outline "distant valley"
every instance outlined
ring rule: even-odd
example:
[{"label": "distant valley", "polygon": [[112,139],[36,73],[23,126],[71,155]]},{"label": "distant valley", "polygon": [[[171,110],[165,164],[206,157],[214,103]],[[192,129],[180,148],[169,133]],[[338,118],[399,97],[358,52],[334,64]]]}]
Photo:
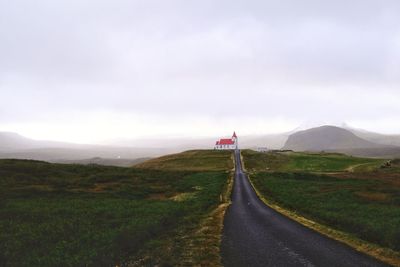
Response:
[{"label": "distant valley", "polygon": [[93,164],[120,166],[130,166],[141,161],[141,159],[159,156],[178,151],[173,149],[159,148],[130,147],[99,145],[90,145],[38,140],[27,138],[16,133],[4,132],[0,132],[0,158],[28,159],[41,160],[56,163],[70,163]]},{"label": "distant valley", "polygon": [[[12,132],[0,132],[0,158],[31,159],[59,163],[69,163],[94,164],[120,166],[130,166],[140,162],[145,159],[192,149],[208,149],[212,148],[216,138],[168,138],[128,139],[111,140],[98,145],[78,144],[52,141],[34,140]],[[387,158],[400,157],[400,135],[386,135],[353,128],[346,126],[341,127],[331,126],[323,126],[304,130],[278,134],[252,135],[238,137],[240,148],[256,149],[260,148],[277,149],[285,149],[297,151],[328,151],[344,153],[351,155],[373,157],[382,157]]]},{"label": "distant valley", "polygon": [[[68,163],[93,164],[120,166],[130,166],[149,158],[183,151],[193,149],[210,149],[215,142],[215,138],[198,138],[134,139],[112,140],[100,145],[77,144],[71,143],[50,141],[36,140],[25,137],[17,133],[7,132],[0,132],[0,158],[29,159],[40,160],[57,163]],[[288,135],[284,134],[272,134],[270,135],[263,135],[245,136],[241,137],[241,146],[248,148],[256,148],[262,146],[267,146],[273,149],[278,149],[282,147],[287,139]]]}]

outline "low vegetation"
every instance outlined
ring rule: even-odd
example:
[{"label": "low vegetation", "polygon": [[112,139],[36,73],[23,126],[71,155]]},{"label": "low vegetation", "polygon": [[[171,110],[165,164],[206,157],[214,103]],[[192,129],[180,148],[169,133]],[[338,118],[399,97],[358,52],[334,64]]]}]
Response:
[{"label": "low vegetation", "polygon": [[[276,153],[260,153],[246,150],[242,152],[245,167],[250,173],[250,177],[258,192],[271,202],[319,223],[350,234],[357,238],[397,251],[395,258],[400,256],[400,215],[400,169],[395,159],[390,168],[381,168],[382,164],[387,161],[380,159],[369,159],[353,157],[337,154]],[[400,264],[398,259],[395,264]]]},{"label": "low vegetation", "polygon": [[165,156],[149,160],[140,164],[134,166],[138,168],[152,169],[175,170],[198,171],[219,171],[230,170],[234,167],[233,162],[232,153],[228,151],[216,150],[192,150],[181,153],[170,155]]},{"label": "low vegetation", "polygon": [[242,154],[245,160],[246,167],[248,171],[256,172],[265,171],[269,171],[292,172],[296,171],[301,172],[336,172],[357,170],[359,172],[378,168],[386,160],[367,158],[360,158],[337,153],[313,153],[291,152],[276,152],[262,153],[249,150],[244,150]]},{"label": "low vegetation", "polygon": [[[191,164],[195,165],[197,161],[194,155],[188,160],[179,158],[188,156],[184,154],[170,156],[177,162],[187,162],[188,167],[184,169],[160,166],[156,169],[150,168],[128,168],[93,165],[53,164],[38,161],[18,160],[0,160],[0,266],[107,266],[124,265],[135,266],[138,262],[168,266],[178,266],[181,259],[187,251],[182,240],[190,240],[192,235],[200,233],[198,229],[225,199],[220,194],[228,189],[229,170],[233,167],[230,153],[215,152],[214,158],[224,163],[202,163],[201,171],[195,171]],[[213,156],[215,151],[197,151],[198,161],[203,162],[203,155]],[[159,251],[157,258],[146,259],[146,250]]]}]

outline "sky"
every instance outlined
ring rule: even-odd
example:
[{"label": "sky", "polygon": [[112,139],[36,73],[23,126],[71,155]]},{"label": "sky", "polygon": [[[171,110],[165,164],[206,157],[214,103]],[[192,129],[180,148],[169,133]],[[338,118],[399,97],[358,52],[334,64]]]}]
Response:
[{"label": "sky", "polygon": [[123,0],[65,0],[55,1],[1,0],[0,5],[0,131],[13,131],[32,138],[87,143],[97,143],[117,138],[211,136],[230,135],[234,129],[240,135],[278,133],[292,130],[300,125],[334,124],[346,123],[351,126],[384,133],[400,133],[400,0],[337,0],[333,1],[299,0],[232,0],[145,0],[141,1]]}]

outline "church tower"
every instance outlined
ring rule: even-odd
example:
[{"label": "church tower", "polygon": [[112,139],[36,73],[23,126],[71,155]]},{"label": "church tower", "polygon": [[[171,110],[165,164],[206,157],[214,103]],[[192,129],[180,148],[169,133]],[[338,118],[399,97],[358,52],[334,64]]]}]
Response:
[{"label": "church tower", "polygon": [[238,149],[238,139],[236,134],[234,130],[234,132],[232,136],[232,141],[233,141],[235,145],[235,149]]}]

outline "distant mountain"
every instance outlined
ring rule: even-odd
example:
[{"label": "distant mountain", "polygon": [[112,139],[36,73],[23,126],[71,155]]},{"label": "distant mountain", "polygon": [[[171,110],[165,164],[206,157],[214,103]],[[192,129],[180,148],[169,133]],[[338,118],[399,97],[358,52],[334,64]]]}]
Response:
[{"label": "distant mountain", "polygon": [[338,152],[350,155],[363,157],[382,158],[400,158],[400,147],[392,146],[381,146],[383,147],[373,148],[362,148],[348,149],[336,150],[336,152]]},{"label": "distant mountain", "polygon": [[345,129],[334,126],[322,126],[319,127],[297,132],[289,136],[289,137],[283,148],[298,151],[311,151],[334,150],[348,149],[361,148],[375,148],[380,146],[380,145],[370,142],[361,138],[357,136],[351,132]]},{"label": "distant mountain", "polygon": [[[152,157],[194,149],[212,149],[218,137],[212,138],[201,138],[135,139],[115,140],[103,145],[90,145],[38,140],[27,138],[16,133],[0,132],[0,158],[32,159],[53,162],[73,162],[85,164],[90,163],[124,166],[128,165],[137,158]],[[394,146],[400,143],[400,136],[388,136],[357,129],[343,128],[332,126],[323,126],[293,133],[291,133],[239,136],[239,148],[249,148],[266,147],[272,149],[284,148],[299,151],[336,151],[354,155],[376,157],[400,157],[400,147]]]},{"label": "distant mountain", "polygon": [[[154,148],[158,148],[186,150],[197,149],[209,149],[214,147],[215,141],[220,137],[210,138],[192,138],[185,137],[181,138],[166,138],[162,139],[158,138],[138,139],[124,139],[108,140],[103,143],[107,145],[130,147],[134,147],[139,145],[143,147]],[[246,148],[267,147],[273,149],[278,149],[282,147],[285,143],[289,135],[289,134],[284,133],[282,134],[275,134],[255,135],[239,136],[239,144],[241,148]]]},{"label": "distant mountain", "polygon": [[23,147],[30,147],[31,149],[31,144],[29,139],[23,137],[15,133],[7,132],[0,132],[0,149],[3,150],[8,150],[15,149]]},{"label": "distant mountain", "polygon": [[17,133],[9,132],[0,132],[0,151],[10,151],[21,150],[41,148],[51,148],[60,147],[77,148],[82,145],[69,143],[51,141],[35,140],[22,136]]},{"label": "distant mountain", "polygon": [[277,134],[255,135],[251,135],[247,136],[239,137],[239,144],[241,148],[249,148],[266,147],[270,149],[279,149],[284,145],[288,138],[289,134],[283,133],[281,134]]},{"label": "distant mountain", "polygon": [[112,159],[117,159],[120,163],[122,158],[126,161],[138,158],[159,156],[170,153],[180,152],[182,150],[169,148],[125,147],[114,146],[78,144],[50,141],[35,140],[27,138],[16,133],[6,132],[0,132],[0,158],[30,159],[47,161],[52,162],[58,162],[86,160],[92,158],[105,158],[107,162],[111,162]]},{"label": "distant mountain", "polygon": [[355,135],[364,139],[368,141],[373,142],[378,144],[396,146],[400,146],[400,135],[389,135],[372,132],[361,129],[351,128],[353,127],[346,126],[345,129],[350,131],[355,134]]},{"label": "distant mountain", "polygon": [[[185,150],[196,149],[212,149],[217,138],[167,138],[127,139],[111,140],[102,145],[90,145],[61,142],[36,140],[24,137],[16,133],[6,132],[0,132],[0,158],[32,159],[52,162],[88,163],[119,165],[127,165],[134,159],[146,157],[154,157],[172,153],[181,152]],[[258,135],[244,136],[240,137],[240,144],[241,148],[269,147],[267,148],[277,149],[283,146],[288,136],[287,134],[273,134],[269,135]]]},{"label": "distant mountain", "polygon": [[62,163],[68,160],[73,161],[84,160],[92,158],[119,159],[133,159],[147,157],[154,157],[177,152],[181,150],[148,148],[135,148],[131,147],[126,148],[122,147],[91,146],[84,148],[41,148],[12,151],[0,151],[0,158],[29,159],[46,161],[56,163]]},{"label": "distant mountain", "polygon": [[284,149],[288,149],[296,151],[329,151],[345,153],[351,155],[373,157],[383,157],[387,158],[398,157],[400,156],[400,147],[382,144],[378,144],[364,139],[358,136],[349,130],[334,126],[322,126],[320,127],[314,128],[303,131],[297,132],[289,136],[289,137],[283,148]]}]

